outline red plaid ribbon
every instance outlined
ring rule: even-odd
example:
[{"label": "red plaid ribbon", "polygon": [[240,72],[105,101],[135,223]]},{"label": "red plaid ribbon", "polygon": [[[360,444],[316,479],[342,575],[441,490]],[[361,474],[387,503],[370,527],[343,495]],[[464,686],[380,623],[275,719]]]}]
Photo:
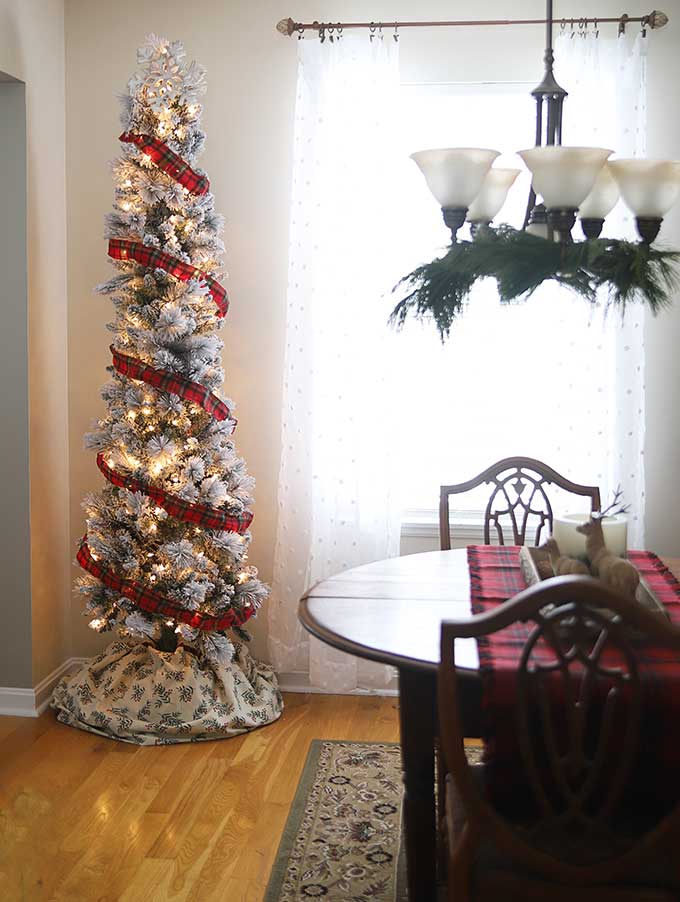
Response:
[{"label": "red plaid ribbon", "polygon": [[107,586],[135,603],[139,608],[150,613],[167,617],[186,623],[195,628],[208,631],[221,630],[242,626],[255,612],[255,608],[251,605],[241,610],[231,609],[223,614],[213,616],[187,610],[159,593],[134,580],[125,579],[108,570],[93,557],[85,536],[81,541],[77,559],[79,565]]},{"label": "red plaid ribbon", "polygon": [[[497,804],[517,804],[521,791],[517,777],[524,767],[517,759],[516,724],[516,679],[520,654],[534,627],[533,622],[513,624],[502,630],[477,640],[483,689],[483,708],[485,731],[485,759],[490,766],[488,786]],[[680,662],[676,652],[664,647],[641,643],[635,647],[644,694],[644,711],[641,735],[640,767],[634,779],[636,798],[660,792],[659,798],[667,798],[669,785],[677,785],[677,773],[680,766]],[[471,588],[471,607],[474,615],[492,610],[526,587],[519,563],[519,548],[515,546],[469,546],[468,553]],[[654,553],[642,551],[631,551],[627,554],[654,593],[666,608],[671,622],[680,626],[680,582]],[[606,648],[600,665],[616,667],[622,664],[614,648]],[[531,657],[540,662],[542,654],[553,660],[548,652],[536,645]]]},{"label": "red plaid ribbon", "polygon": [[205,528],[239,533],[243,534],[251,524],[253,515],[250,511],[236,517],[207,505],[190,503],[177,496],[134,477],[121,474],[107,464],[104,454],[100,452],[97,456],[98,468],[109,482],[132,492],[140,492],[149,497],[169,514],[176,519],[195,524]]},{"label": "red plaid ribbon", "polygon": [[123,354],[111,346],[114,366],[118,372],[130,378],[142,381],[158,389],[172,393],[199,405],[217,420],[223,421],[231,418],[231,411],[224,402],[202,385],[177,374],[165,370],[155,369],[138,359]]},{"label": "red plaid ribbon", "polygon": [[174,152],[163,142],[151,136],[143,134],[124,133],[118,138],[121,142],[134,144],[162,170],[194,195],[203,195],[209,191],[209,181],[207,177],[198,175],[179,155]]},{"label": "red plaid ribbon", "polygon": [[108,241],[108,253],[111,258],[118,260],[128,260],[135,261],[146,267],[162,269],[181,281],[188,281],[194,278],[205,282],[218,308],[219,316],[225,316],[228,310],[229,303],[226,291],[221,284],[203,271],[156,248],[145,245],[141,241],[113,238]]}]

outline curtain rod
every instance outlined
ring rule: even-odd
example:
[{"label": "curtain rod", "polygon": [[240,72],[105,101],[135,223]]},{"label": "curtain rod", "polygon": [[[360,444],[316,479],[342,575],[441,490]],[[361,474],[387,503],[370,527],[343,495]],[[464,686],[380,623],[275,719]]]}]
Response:
[{"label": "curtain rod", "polygon": [[[532,25],[548,24],[548,19],[480,20],[427,21],[349,22],[325,22],[299,23],[289,17],[279,21],[276,27],[281,34],[288,36],[310,30],[317,31],[321,37],[327,30],[330,34],[341,32],[345,29],[369,29],[373,35],[384,28],[393,28],[396,36],[398,29],[424,27],[495,26]],[[634,17],[623,14],[619,18],[609,17],[598,17],[594,16],[574,18],[569,17],[555,20],[555,24],[559,23],[565,26],[568,21],[572,26],[577,23],[582,27],[592,24],[619,23],[619,32],[625,32],[626,25],[630,23],[640,23],[643,29],[647,27],[654,29],[662,28],[669,22],[668,16],[661,11],[653,10],[650,14]]]}]

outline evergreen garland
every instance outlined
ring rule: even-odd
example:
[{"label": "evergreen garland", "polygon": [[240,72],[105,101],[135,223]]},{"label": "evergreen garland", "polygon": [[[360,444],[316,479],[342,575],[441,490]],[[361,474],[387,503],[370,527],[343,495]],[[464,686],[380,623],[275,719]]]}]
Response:
[{"label": "evergreen garland", "polygon": [[545,281],[554,281],[574,291],[591,304],[597,304],[598,289],[607,288],[607,305],[619,309],[623,315],[627,305],[634,302],[646,303],[654,314],[671,304],[671,295],[680,288],[680,277],[674,265],[680,258],[680,252],[654,248],[647,244],[614,239],[593,239],[564,244],[552,241],[503,225],[497,229],[482,228],[472,241],[455,241],[445,255],[419,267],[399,281],[394,290],[404,287],[409,290],[392,311],[389,321],[400,329],[411,314],[418,319],[433,318],[442,341],[448,336],[454,321],[463,311],[473,285],[478,279],[489,277],[496,278],[500,300],[505,303],[526,299]]}]

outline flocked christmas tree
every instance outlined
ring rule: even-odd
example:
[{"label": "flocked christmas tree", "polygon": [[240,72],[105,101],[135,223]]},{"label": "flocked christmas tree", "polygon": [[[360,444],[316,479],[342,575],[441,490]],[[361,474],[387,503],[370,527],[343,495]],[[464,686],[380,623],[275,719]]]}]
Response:
[{"label": "flocked christmas tree", "polygon": [[281,700],[272,670],[249,656],[244,625],[257,611],[268,592],[247,560],[253,481],[234,448],[232,403],[219,395],[224,376],[220,361],[222,343],[217,334],[229,304],[220,279],[222,217],[216,213],[207,177],[195,164],[204,144],[198,99],[205,89],[205,71],[194,63],[185,64],[183,46],[151,35],[137,57],[142,69],[130,80],[123,102],[122,155],[114,161],[115,205],[107,220],[108,252],[119,271],[97,290],[112,297],[114,309],[111,380],[101,391],[109,412],[86,439],[107,482],[102,490],[85,498],[87,528],[78,553],[78,562],[85,571],[78,584],[92,628],[99,632],[115,630],[120,634],[104,653],[58,685],[52,703],[63,722],[119,738],[145,744],[226,736],[270,722],[281,713]]}]

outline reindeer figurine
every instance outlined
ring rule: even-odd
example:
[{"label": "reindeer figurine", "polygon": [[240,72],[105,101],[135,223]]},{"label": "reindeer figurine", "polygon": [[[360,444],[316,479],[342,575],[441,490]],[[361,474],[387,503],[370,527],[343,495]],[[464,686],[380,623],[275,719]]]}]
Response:
[{"label": "reindeer figurine", "polygon": [[628,506],[621,506],[615,510],[621,499],[621,490],[617,489],[612,503],[604,511],[592,513],[590,519],[577,527],[577,531],[585,535],[586,539],[586,552],[590,563],[591,573],[609,588],[616,592],[629,598],[634,599],[640,580],[638,571],[629,561],[617,556],[606,548],[604,538],[602,526],[602,519],[608,514],[626,513]]},{"label": "reindeer figurine", "polygon": [[586,563],[578,559],[561,554],[557,542],[552,538],[545,541],[541,548],[548,552],[550,559],[550,565],[555,576],[568,575],[583,575],[590,576],[591,572]]}]

